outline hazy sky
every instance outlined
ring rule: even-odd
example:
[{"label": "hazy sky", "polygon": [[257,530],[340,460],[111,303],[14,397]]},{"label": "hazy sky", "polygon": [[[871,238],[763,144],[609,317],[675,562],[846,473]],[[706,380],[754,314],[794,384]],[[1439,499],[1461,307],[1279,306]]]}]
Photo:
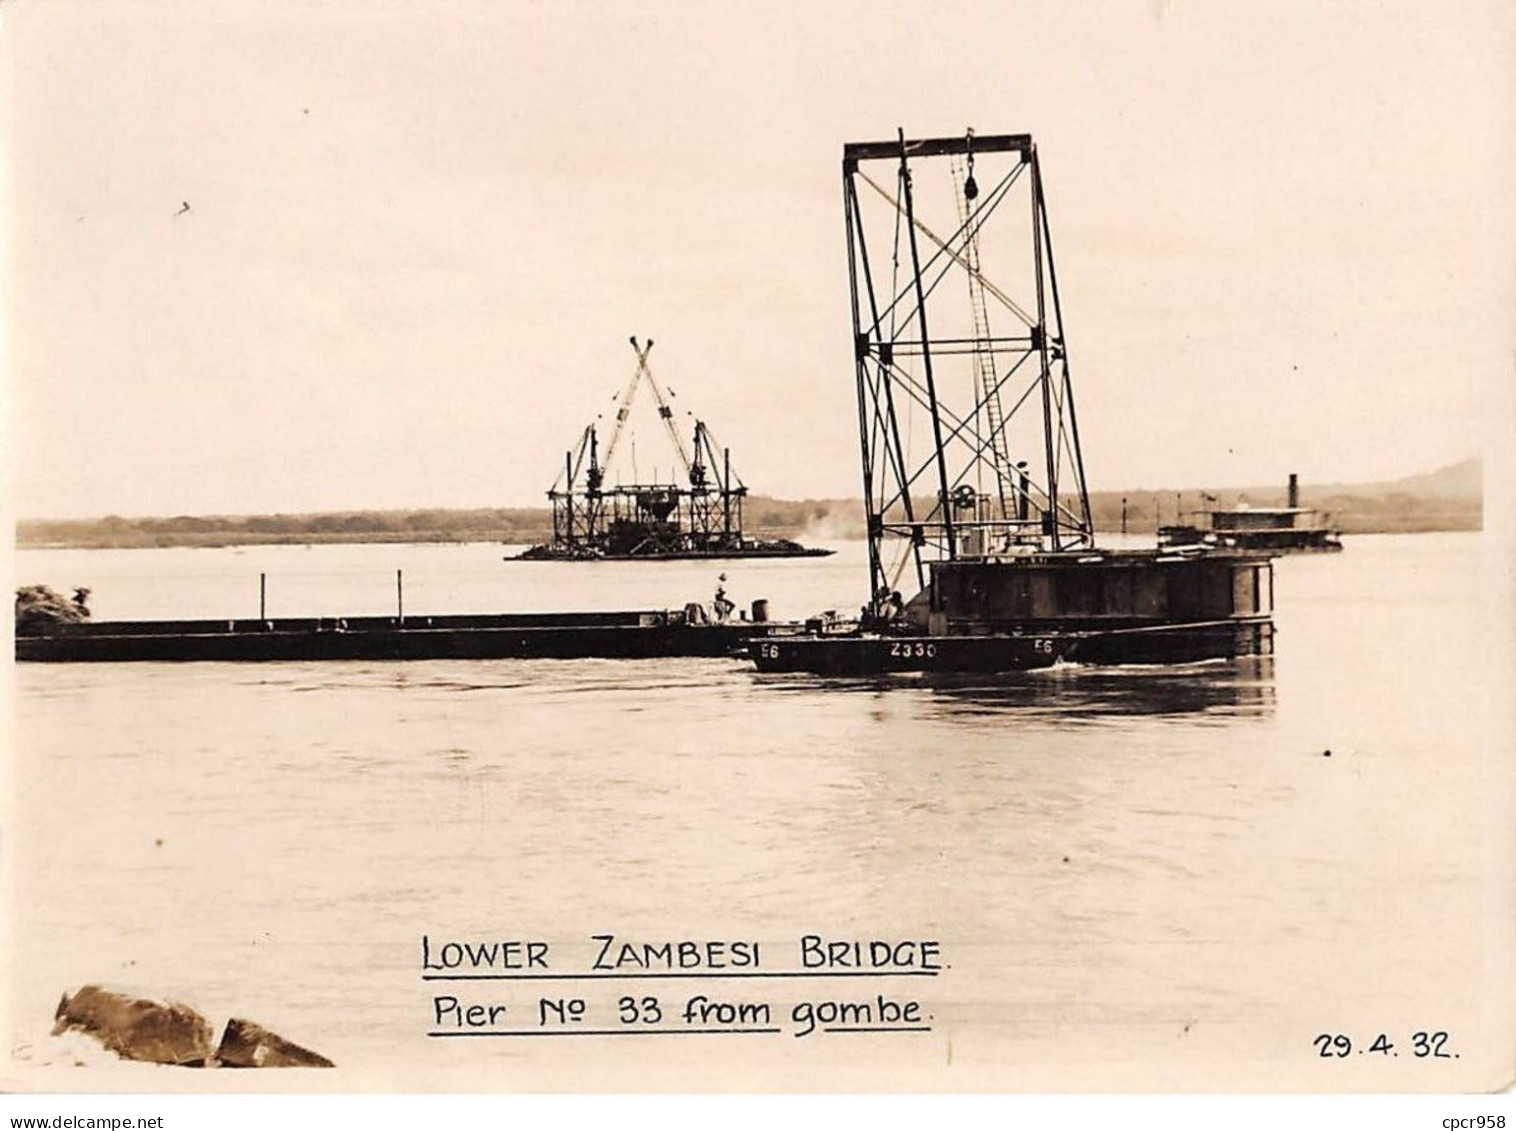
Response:
[{"label": "hazy sky", "polygon": [[[1396,477],[1478,453],[1488,390],[1510,379],[1516,59],[1509,4],[1349,3],[655,4],[71,3],[22,1],[4,6],[11,474],[20,517],[538,504],[574,438],[631,375],[630,333],[656,338],[655,371],[713,426],[754,490],[789,497],[859,494],[839,165],[842,143],[908,134],[1032,132],[1042,157],[1091,488],[1276,482],[1290,469],[1315,482]],[[642,467],[671,462],[649,422],[637,435]]]}]

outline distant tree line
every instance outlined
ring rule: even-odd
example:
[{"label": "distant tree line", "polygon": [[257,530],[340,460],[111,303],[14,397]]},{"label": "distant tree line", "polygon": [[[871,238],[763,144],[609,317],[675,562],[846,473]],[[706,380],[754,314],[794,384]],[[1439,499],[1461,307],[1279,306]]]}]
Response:
[{"label": "distant tree line", "polygon": [[[124,517],[115,515],[83,520],[24,520],[16,526],[19,547],[114,548],[339,542],[497,542],[516,545],[543,542],[551,536],[552,518],[549,508],[429,508],[416,510],[377,510],[238,516],[194,516]],[[858,512],[841,533],[828,532],[834,537],[862,536],[861,504],[844,500],[778,500],[753,496],[744,505],[748,533],[764,537],[792,537],[843,512]]]},{"label": "distant tree line", "polygon": [[[87,520],[26,520],[17,525],[17,545],[23,547],[112,548],[363,542],[492,542],[525,546],[546,541],[551,535],[551,512],[546,508],[410,509],[237,516],[107,517]],[[1426,495],[1356,488],[1306,497],[1306,505],[1331,513],[1334,523],[1347,533],[1476,530],[1482,526],[1482,502],[1479,496]],[[1238,505],[1277,506],[1284,504],[1283,490],[1221,490],[1092,492],[1091,507],[1097,531],[1120,531],[1124,498],[1128,532],[1142,534],[1206,508]],[[782,500],[753,495],[745,501],[746,529],[750,535],[823,543],[864,537],[865,528],[861,499]]]}]

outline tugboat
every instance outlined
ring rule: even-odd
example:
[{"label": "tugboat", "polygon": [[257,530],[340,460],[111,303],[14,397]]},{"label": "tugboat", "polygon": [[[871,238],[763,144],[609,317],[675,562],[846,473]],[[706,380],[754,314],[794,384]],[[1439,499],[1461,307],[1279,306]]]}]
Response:
[{"label": "tugboat", "polygon": [[[1110,551],[1095,545],[1039,159],[1030,135],[975,136],[848,143],[842,161],[861,457],[867,516],[871,597],[853,624],[754,639],[747,650],[760,670],[856,676],[895,671],[1017,671],[1068,661],[1110,664],[1171,663],[1272,652],[1273,575],[1268,556],[1215,545]],[[1017,279],[1007,290],[990,281],[981,265],[992,261]],[[918,169],[947,158],[950,177],[917,181]],[[922,219],[932,206],[956,211],[956,226]],[[943,281],[951,273],[967,284],[950,302]],[[893,185],[876,173],[880,166],[894,166]],[[916,595],[905,601],[899,589],[913,584]]]},{"label": "tugboat", "polygon": [[1254,507],[1242,505],[1228,509],[1205,510],[1200,513],[1206,524],[1182,524],[1160,527],[1157,542],[1162,548],[1221,547],[1270,554],[1340,552],[1343,548],[1339,531],[1332,527],[1329,514],[1300,506],[1298,476],[1293,473],[1289,475],[1286,507]]}]

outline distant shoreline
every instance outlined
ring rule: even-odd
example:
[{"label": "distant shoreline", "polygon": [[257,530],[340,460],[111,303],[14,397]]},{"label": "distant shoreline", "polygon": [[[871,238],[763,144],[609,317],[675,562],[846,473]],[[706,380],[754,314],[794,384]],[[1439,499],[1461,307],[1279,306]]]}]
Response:
[{"label": "distant shoreline", "polygon": [[[553,514],[547,507],[507,508],[357,510],[296,514],[124,517],[115,515],[81,520],[23,520],[16,527],[17,549],[208,548],[261,545],[489,543],[530,546],[550,540]],[[1302,486],[1302,506],[1326,512],[1344,534],[1481,531],[1483,515],[1482,464],[1477,457],[1427,473],[1383,483]],[[1162,525],[1191,520],[1203,508],[1276,507],[1286,503],[1283,482],[1268,487],[1165,490],[1094,491],[1089,496],[1092,519],[1098,533],[1153,533]],[[787,500],[754,495],[744,500],[745,531],[754,537],[790,539],[804,543],[863,539],[867,531],[860,498]]]},{"label": "distant shoreline", "polygon": [[[481,522],[480,512],[408,511],[203,518],[190,517],[19,522],[16,533],[16,549],[221,548],[268,545],[422,544],[486,543],[527,546],[547,541],[552,532],[549,512],[494,512]],[[1321,499],[1319,505],[1345,535],[1481,531],[1482,503],[1479,498],[1420,499],[1404,496]],[[808,545],[865,538],[861,501],[852,500],[805,501],[754,500],[751,510],[763,510],[764,522],[749,522],[748,532],[756,537],[793,539]],[[1127,531],[1132,534],[1153,534],[1158,525],[1174,522],[1181,506],[1200,508],[1201,492],[1187,492],[1190,501],[1181,504],[1168,492],[1127,493]],[[1122,494],[1105,492],[1090,496],[1097,533],[1121,533]],[[1217,506],[1236,506],[1235,492],[1216,494]],[[1279,505],[1281,501],[1257,494],[1250,499],[1257,506]]]},{"label": "distant shoreline", "polygon": [[[326,538],[274,536],[258,540],[239,540],[233,541],[176,539],[147,541],[18,543],[16,550],[34,552],[64,550],[88,551],[130,549],[223,549],[266,546],[367,545],[471,545],[526,546],[538,543],[507,540],[482,534],[477,536]],[[1356,529],[1343,532],[1349,536],[1366,535],[1411,535],[1441,533],[1479,533],[1483,527],[1477,524],[1464,526],[1448,525],[1390,529]],[[863,541],[862,531],[845,535],[809,539],[806,544],[824,548],[836,542]],[[1097,529],[1097,535],[1120,534],[1119,529]],[[1128,531],[1133,536],[1152,535],[1153,531]]]}]

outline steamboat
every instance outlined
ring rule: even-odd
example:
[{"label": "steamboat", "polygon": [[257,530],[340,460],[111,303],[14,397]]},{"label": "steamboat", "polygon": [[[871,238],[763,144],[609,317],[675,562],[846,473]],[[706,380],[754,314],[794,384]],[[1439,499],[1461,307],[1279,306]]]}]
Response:
[{"label": "steamboat", "polygon": [[1270,554],[1338,552],[1343,549],[1339,531],[1335,529],[1326,512],[1300,506],[1298,476],[1292,472],[1289,477],[1285,507],[1254,507],[1240,504],[1236,507],[1200,511],[1198,522],[1161,527],[1158,531],[1159,546],[1167,548],[1219,547]]}]

